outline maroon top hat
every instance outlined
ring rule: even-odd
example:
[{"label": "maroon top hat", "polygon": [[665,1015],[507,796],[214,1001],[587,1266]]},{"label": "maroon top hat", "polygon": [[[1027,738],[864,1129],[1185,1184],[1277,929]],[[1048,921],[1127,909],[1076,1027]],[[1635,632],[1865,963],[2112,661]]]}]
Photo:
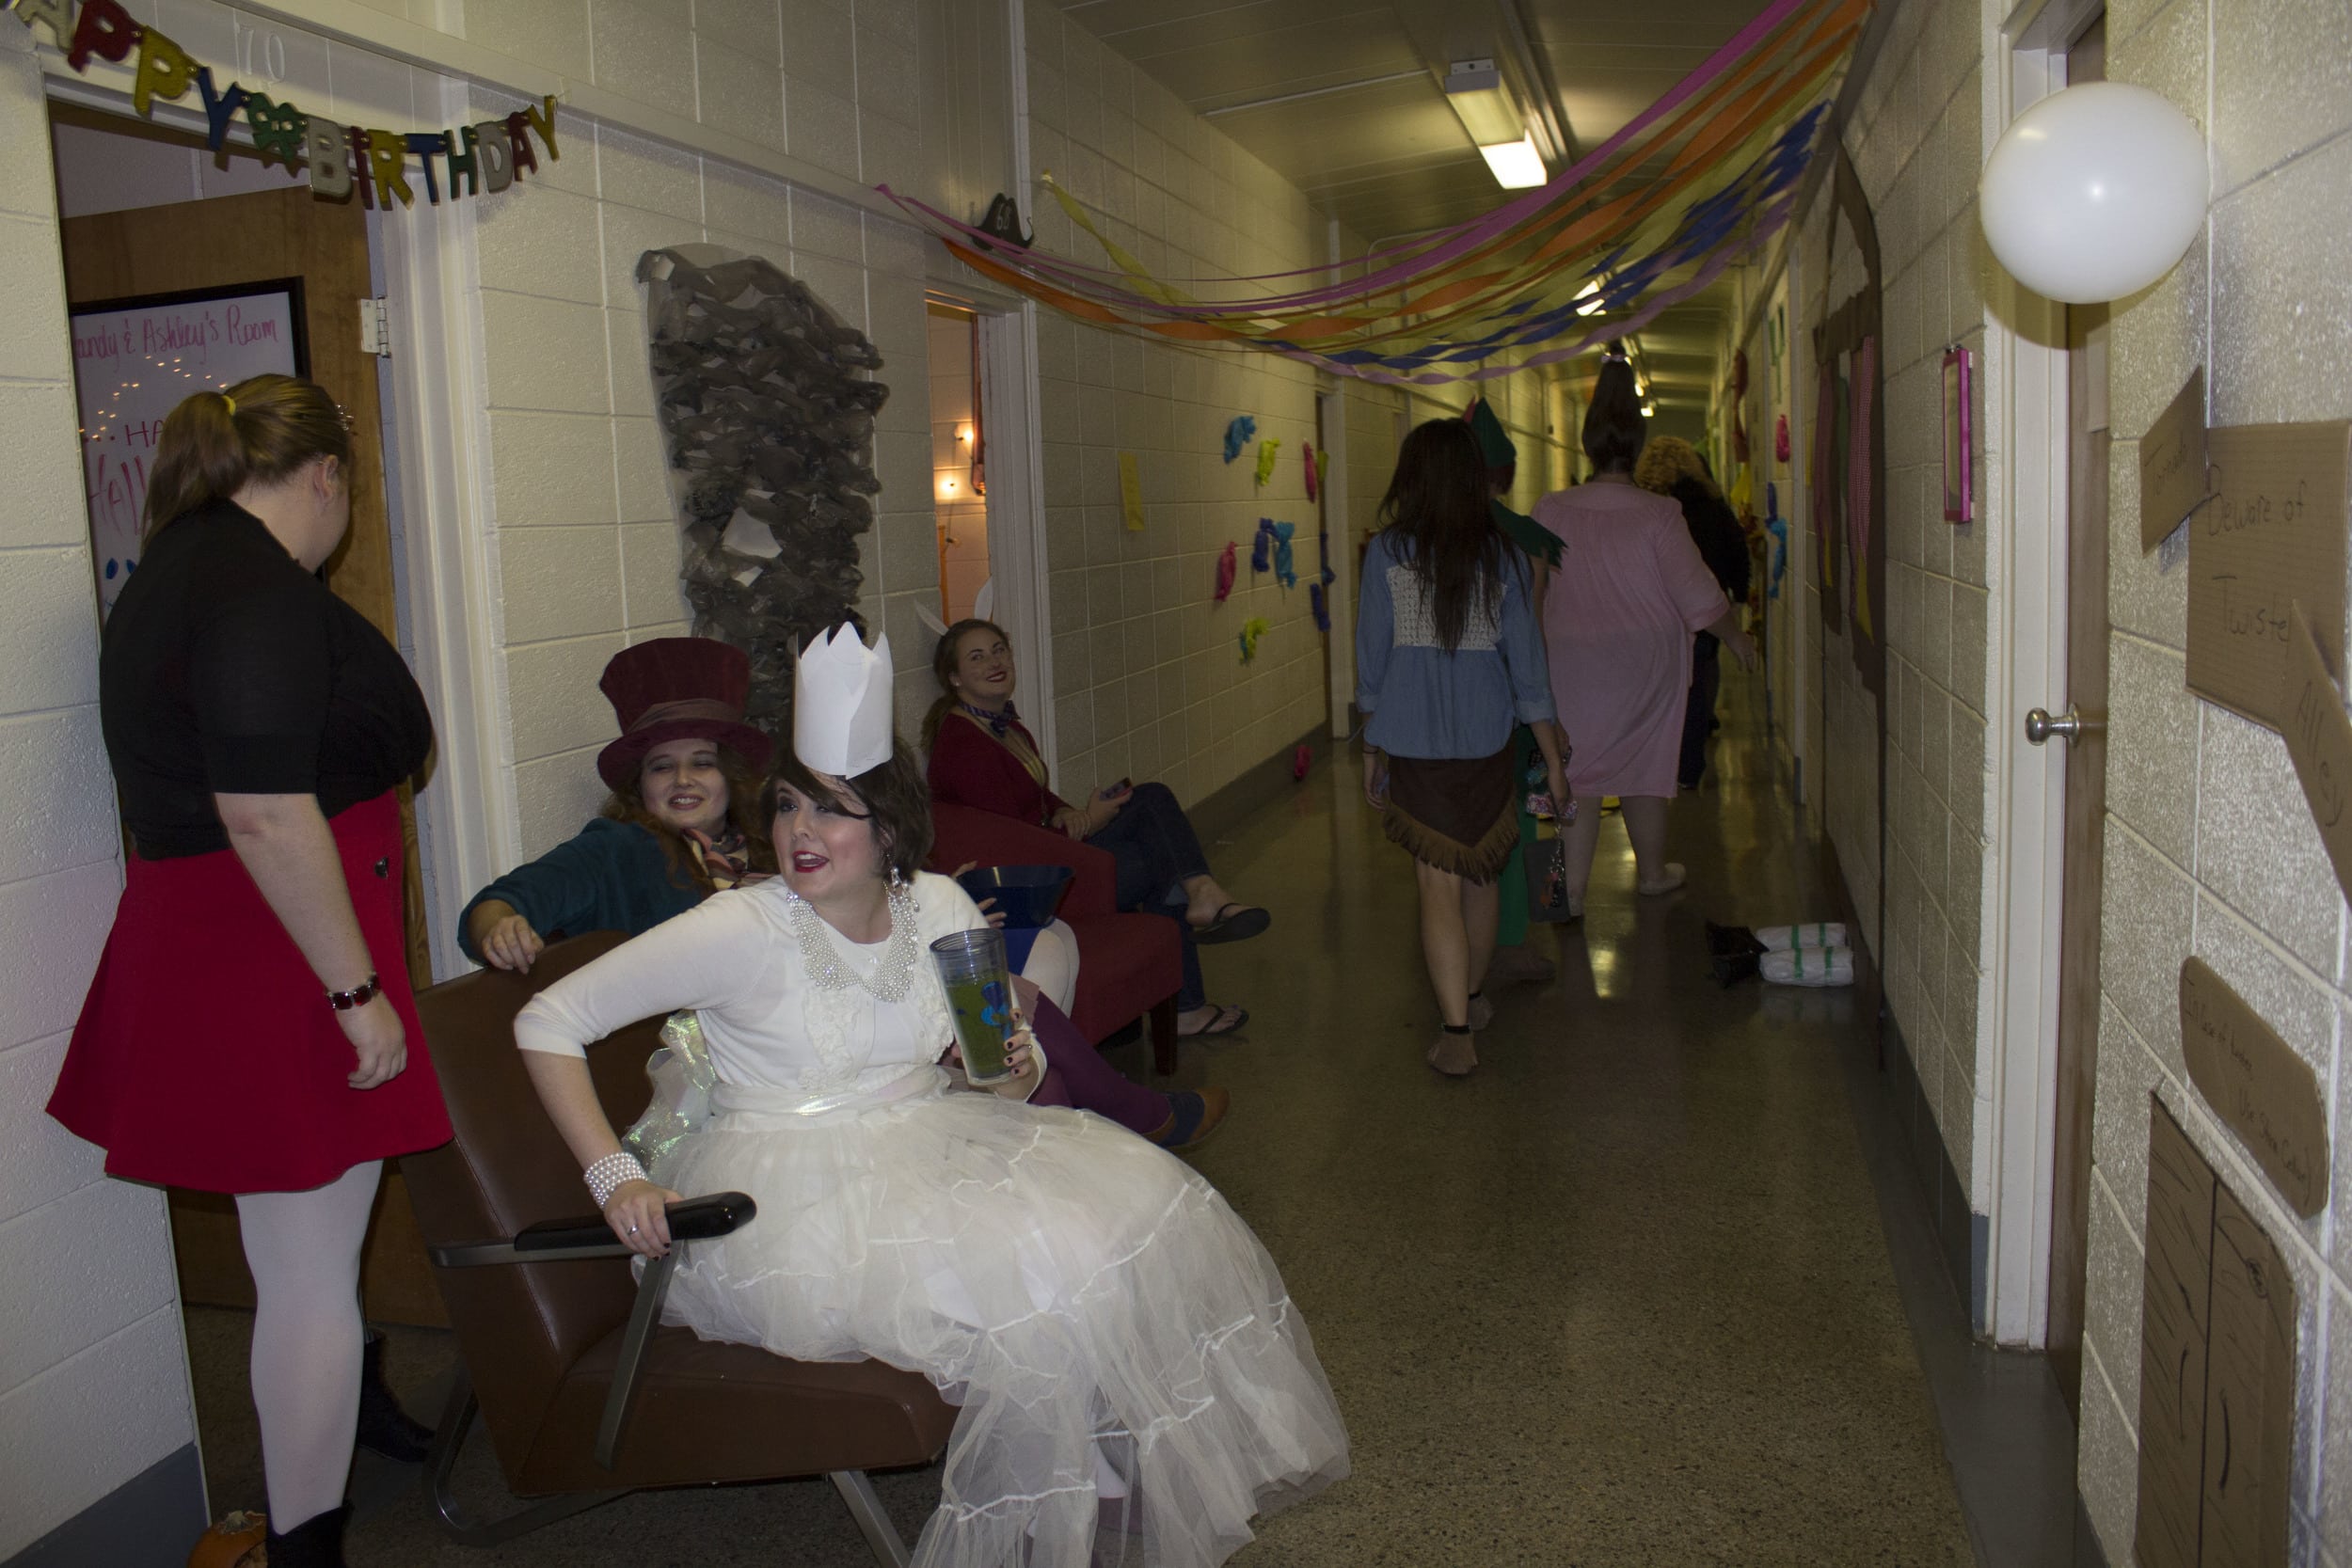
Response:
[{"label": "maroon top hat", "polygon": [[612,705],[623,734],[599,752],[598,774],[616,793],[627,795],[637,789],[642,758],[654,747],[680,738],[707,739],[733,749],[755,768],[766,768],[772,749],[769,736],[743,721],[751,674],[747,655],[733,646],[706,638],[677,637],[653,640],[628,647],[609,660],[598,685]]}]

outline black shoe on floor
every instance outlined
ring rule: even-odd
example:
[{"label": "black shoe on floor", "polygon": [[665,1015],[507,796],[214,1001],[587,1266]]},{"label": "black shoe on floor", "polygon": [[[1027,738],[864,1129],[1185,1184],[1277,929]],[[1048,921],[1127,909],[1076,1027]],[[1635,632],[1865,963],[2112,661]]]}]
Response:
[{"label": "black shoe on floor", "polygon": [[400,1406],[385,1380],[382,1370],[385,1338],[380,1331],[370,1329],[364,1345],[356,1441],[358,1446],[402,1464],[421,1464],[428,1457],[433,1431],[408,1416]]},{"label": "black shoe on floor", "polygon": [[285,1534],[279,1534],[273,1526],[266,1537],[266,1560],[271,1568],[348,1568],[342,1551],[344,1530],[350,1513],[348,1504],[309,1518]]}]

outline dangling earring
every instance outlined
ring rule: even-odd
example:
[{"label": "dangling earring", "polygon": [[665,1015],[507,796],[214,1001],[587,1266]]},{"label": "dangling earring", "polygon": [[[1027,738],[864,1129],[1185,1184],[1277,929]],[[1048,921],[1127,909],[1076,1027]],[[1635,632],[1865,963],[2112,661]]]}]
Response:
[{"label": "dangling earring", "polygon": [[905,880],[899,868],[894,863],[890,868],[887,882],[891,893],[898,893],[905,884]]}]

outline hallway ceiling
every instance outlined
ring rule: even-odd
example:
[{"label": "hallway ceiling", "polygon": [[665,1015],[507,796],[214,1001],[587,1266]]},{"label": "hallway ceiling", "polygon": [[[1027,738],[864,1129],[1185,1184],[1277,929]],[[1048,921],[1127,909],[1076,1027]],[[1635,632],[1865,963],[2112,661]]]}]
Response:
[{"label": "hallway ceiling", "polygon": [[[1311,204],[1372,243],[1474,220],[1505,198],[1438,86],[1450,60],[1495,58],[1520,104],[1557,137],[1550,171],[1600,143],[1666,91],[1764,8],[1765,0],[1649,0],[1642,6],[1602,6],[1584,0],[1060,0],[1065,13],[1304,191]],[[1722,319],[1731,307],[1728,283],[1721,282],[1645,327],[1639,341],[1661,405],[1705,410]]]}]

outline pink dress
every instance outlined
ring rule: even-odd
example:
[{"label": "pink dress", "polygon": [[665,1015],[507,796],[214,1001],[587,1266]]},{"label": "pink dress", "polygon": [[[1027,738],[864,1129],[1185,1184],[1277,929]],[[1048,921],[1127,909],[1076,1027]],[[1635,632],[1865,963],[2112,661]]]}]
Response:
[{"label": "pink dress", "polygon": [[1548,589],[1543,628],[1557,713],[1572,750],[1566,776],[1576,797],[1675,795],[1677,755],[1692,658],[1692,635],[1724,614],[1728,603],[1691,537],[1677,502],[1629,483],[1598,481],[1547,496],[1534,508],[1534,520],[1565,542],[1563,560]]}]

